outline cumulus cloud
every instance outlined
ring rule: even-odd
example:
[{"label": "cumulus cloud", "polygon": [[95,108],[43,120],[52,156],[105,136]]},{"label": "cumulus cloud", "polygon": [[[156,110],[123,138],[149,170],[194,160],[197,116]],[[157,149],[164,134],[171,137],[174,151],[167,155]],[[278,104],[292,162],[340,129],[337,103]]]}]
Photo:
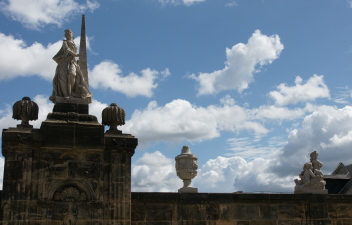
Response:
[{"label": "cumulus cloud", "polygon": [[[241,158],[241,152],[237,155],[229,157],[221,156],[214,159],[210,159],[203,165],[199,166],[198,176],[193,180],[193,186],[198,187],[200,192],[232,192],[236,191],[255,192],[293,192],[294,180],[301,171],[304,163],[309,161],[309,156],[310,152],[317,150],[319,154],[319,159],[324,165],[322,169],[325,174],[330,174],[337,166],[341,161],[345,164],[351,164],[350,157],[350,147],[352,144],[352,106],[347,106],[340,108],[329,106],[321,106],[316,108],[313,112],[305,117],[300,127],[290,132],[286,143],[277,140],[273,140],[272,149],[263,149],[269,154],[263,154],[258,156],[248,158],[244,153]],[[141,169],[139,176],[134,177],[134,181],[149,185],[145,188],[141,185],[137,187],[139,191],[159,190],[157,186],[165,181],[175,185],[171,180],[176,176],[172,165],[173,159],[168,159],[160,153],[150,153],[150,157],[156,154],[155,158],[166,163],[161,166],[159,173],[166,171],[157,181],[149,182],[143,177],[150,177],[150,174],[158,174],[154,162],[144,163],[145,167]],[[254,143],[247,139],[238,139],[228,140],[235,142],[243,142],[243,149],[259,148]],[[166,164],[170,167],[172,169],[165,169]],[[284,146],[278,149],[278,145]],[[142,177],[141,171],[145,172]],[[263,150],[260,146],[259,150]],[[173,190],[170,188],[165,190]]]},{"label": "cumulus cloud", "polygon": [[287,143],[282,150],[282,152],[277,160],[280,165],[270,168],[280,176],[283,176],[295,174],[297,175],[297,171],[300,171],[303,163],[309,160],[309,153],[316,150],[320,153],[319,159],[323,162],[324,166],[322,169],[325,174],[329,174],[335,169],[339,162],[342,162],[346,164],[351,164],[350,157],[350,147],[352,143],[351,135],[352,127],[352,106],[346,106],[340,109],[332,106],[321,106],[304,118],[300,127],[291,131],[288,137]]},{"label": "cumulus cloud", "polygon": [[312,101],[318,98],[329,98],[330,96],[329,88],[328,88],[323,79],[323,76],[314,75],[310,77],[306,83],[302,84],[303,80],[301,77],[297,76],[295,80],[295,86],[286,86],[286,84],[281,84],[277,86],[278,91],[273,91],[269,93],[269,96],[274,99],[276,104],[279,105],[297,104],[298,102]]},{"label": "cumulus cloud", "polygon": [[81,14],[87,11],[93,11],[99,7],[98,1],[94,0],[87,0],[85,3],[81,4],[73,0],[55,0],[51,1],[43,0],[5,0],[0,3],[0,10],[14,20],[19,22],[23,24],[27,27],[33,29],[39,29],[49,24],[53,24],[61,27],[63,23],[69,21],[72,17],[76,15]]},{"label": "cumulus cloud", "polygon": [[110,89],[115,91],[120,92],[130,97],[134,97],[139,95],[149,97],[153,97],[153,92],[157,87],[158,85],[155,81],[158,79],[162,79],[171,74],[168,69],[160,72],[149,68],[142,70],[140,75],[133,73],[128,74],[130,75],[124,76],[122,75],[122,71],[118,65],[110,61],[104,61],[94,67],[92,71],[90,71],[90,85],[94,88],[101,88]]},{"label": "cumulus cloud", "polygon": [[189,6],[199,3],[207,1],[205,0],[158,0],[163,6],[168,5],[175,5],[173,6],[182,5]]},{"label": "cumulus cloud", "polygon": [[1,67],[0,79],[11,79],[20,76],[26,76],[37,75],[49,80],[53,78],[55,72],[56,64],[52,59],[52,58],[57,52],[61,47],[63,41],[59,41],[53,44],[49,44],[46,46],[36,42],[29,46],[21,39],[17,39],[12,36],[8,36],[0,32],[0,69]]},{"label": "cumulus cloud", "polygon": [[[258,158],[251,161],[247,161],[241,157],[236,156],[232,157],[224,157],[220,156],[216,158],[208,160],[204,165],[200,166],[197,177],[193,179],[193,186],[198,188],[198,192],[233,192],[237,191],[254,192],[260,191],[269,192],[292,192],[294,184],[292,176],[281,178],[276,176],[268,170],[273,161],[268,159]],[[145,153],[142,157],[137,160],[136,164],[132,165],[132,191],[153,192],[175,192],[183,186],[182,181],[177,176],[174,164],[175,160],[167,157],[158,151],[151,153]]]},{"label": "cumulus cloud", "polygon": [[204,164],[199,171],[197,176],[194,180],[194,186],[199,188],[201,192],[233,192],[237,191],[252,192],[293,192],[293,177],[286,177],[280,178],[276,176],[269,169],[273,161],[268,159],[259,158],[249,161],[247,161],[241,157],[236,156],[232,157],[224,157],[220,156],[214,159],[211,159]]},{"label": "cumulus cloud", "polygon": [[142,154],[144,155],[137,160],[136,164],[132,165],[132,191],[146,191],[150,192],[154,191],[159,192],[177,192],[177,190],[183,186],[182,181],[177,177],[174,163],[173,159],[168,158],[158,151],[155,152]]},{"label": "cumulus cloud", "polygon": [[[47,80],[52,80],[54,75],[57,64],[51,58],[58,52],[62,45],[62,41],[60,40],[53,44],[49,44],[46,46],[36,42],[29,46],[22,40],[0,33],[0,63],[0,67],[1,71],[0,76],[0,80],[7,79],[12,79],[16,77],[37,75]],[[126,76],[122,76],[122,72],[118,65],[110,61],[104,61],[95,66],[89,74],[90,84],[92,88],[108,88],[125,94],[130,97],[141,96],[151,97],[158,85],[155,81],[161,80],[170,75],[168,68],[161,72],[147,68],[141,71],[139,75],[132,73]],[[80,36],[74,40],[77,45],[80,40]],[[89,40],[87,44],[89,48]]]},{"label": "cumulus cloud", "polygon": [[[177,99],[163,106],[158,106],[156,101],[150,102],[145,110],[135,110],[130,119],[122,129],[128,133],[132,133],[138,137],[141,144],[154,141],[157,142],[180,141],[184,140],[189,141],[197,141],[208,140],[219,136],[221,131],[234,131],[247,130],[252,131],[258,134],[264,134],[268,132],[266,128],[256,121],[252,121],[247,110],[237,105],[223,105],[221,106],[211,105],[205,108],[196,106],[185,100]],[[228,98],[226,101],[232,103]]]},{"label": "cumulus cloud", "polygon": [[284,47],[278,35],[267,36],[262,34],[259,30],[256,30],[249,39],[247,44],[241,43],[237,44],[230,49],[226,48],[226,55],[227,59],[225,63],[225,68],[209,73],[200,73],[197,77],[194,73],[190,76],[199,83],[198,95],[212,94],[227,90],[237,90],[240,92],[246,89],[253,80],[254,73],[260,72],[260,67],[271,63],[278,58]]}]

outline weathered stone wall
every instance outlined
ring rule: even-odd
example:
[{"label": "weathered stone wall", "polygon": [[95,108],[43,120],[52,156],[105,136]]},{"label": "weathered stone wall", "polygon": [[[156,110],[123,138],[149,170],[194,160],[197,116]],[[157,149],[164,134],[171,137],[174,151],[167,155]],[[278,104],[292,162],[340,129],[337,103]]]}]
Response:
[{"label": "weathered stone wall", "polygon": [[[131,158],[137,145],[137,139],[128,134],[116,133],[104,133],[104,127],[96,122],[84,121],[73,121],[58,118],[44,121],[40,129],[30,129],[12,128],[3,130],[2,139],[2,152],[5,159],[5,164],[0,217],[1,224],[7,225],[18,224],[84,225],[89,224],[99,225],[110,224],[130,225],[130,219],[131,199],[130,195],[131,187]],[[89,115],[79,115],[89,119]],[[78,114],[69,113],[74,116]]]},{"label": "weathered stone wall", "polygon": [[189,225],[352,225],[352,195],[329,195],[307,194],[238,194],[234,193],[224,194],[194,193],[183,194],[175,193],[132,193],[132,225],[178,225],[182,224]]}]

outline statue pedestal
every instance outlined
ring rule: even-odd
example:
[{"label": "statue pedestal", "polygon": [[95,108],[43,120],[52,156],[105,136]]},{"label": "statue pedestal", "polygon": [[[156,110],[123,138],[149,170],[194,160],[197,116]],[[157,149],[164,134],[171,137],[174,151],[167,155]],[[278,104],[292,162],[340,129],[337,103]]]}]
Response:
[{"label": "statue pedestal", "polygon": [[295,188],[294,194],[328,194],[328,189],[317,189],[301,188]]},{"label": "statue pedestal", "polygon": [[198,193],[198,188],[192,187],[182,187],[184,188],[180,188],[178,191],[178,193]]}]

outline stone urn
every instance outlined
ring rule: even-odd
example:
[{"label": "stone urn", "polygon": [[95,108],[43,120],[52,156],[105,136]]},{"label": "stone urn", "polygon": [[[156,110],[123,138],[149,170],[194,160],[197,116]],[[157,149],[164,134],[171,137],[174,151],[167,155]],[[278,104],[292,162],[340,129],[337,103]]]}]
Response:
[{"label": "stone urn", "polygon": [[33,126],[29,124],[30,119],[31,120],[36,120],[38,119],[39,109],[38,105],[34,102],[28,97],[23,97],[22,100],[17,101],[13,106],[13,115],[12,117],[17,120],[21,120],[21,124],[17,125],[18,128],[33,128]]},{"label": "stone urn", "polygon": [[122,132],[116,128],[118,127],[116,126],[120,126],[125,124],[125,112],[123,108],[119,107],[118,106],[116,103],[112,103],[102,111],[102,124],[110,126],[110,129],[106,132],[109,133],[117,133],[121,134]]},{"label": "stone urn", "polygon": [[176,164],[176,168],[177,176],[184,181],[184,186],[177,191],[180,193],[197,193],[199,189],[192,187],[191,183],[193,178],[197,175],[198,164],[197,163],[197,157],[193,154],[191,152],[189,147],[187,146],[183,146],[181,153],[181,154],[176,157],[175,158]]}]

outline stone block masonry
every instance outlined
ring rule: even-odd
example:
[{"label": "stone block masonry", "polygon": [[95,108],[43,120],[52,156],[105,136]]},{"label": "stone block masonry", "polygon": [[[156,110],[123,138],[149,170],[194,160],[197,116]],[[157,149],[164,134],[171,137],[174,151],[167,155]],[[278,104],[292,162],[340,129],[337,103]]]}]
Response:
[{"label": "stone block masonry", "polygon": [[132,218],[131,225],[239,225],[352,225],[352,195],[290,194],[269,194],[205,193],[150,193],[132,192]]}]

